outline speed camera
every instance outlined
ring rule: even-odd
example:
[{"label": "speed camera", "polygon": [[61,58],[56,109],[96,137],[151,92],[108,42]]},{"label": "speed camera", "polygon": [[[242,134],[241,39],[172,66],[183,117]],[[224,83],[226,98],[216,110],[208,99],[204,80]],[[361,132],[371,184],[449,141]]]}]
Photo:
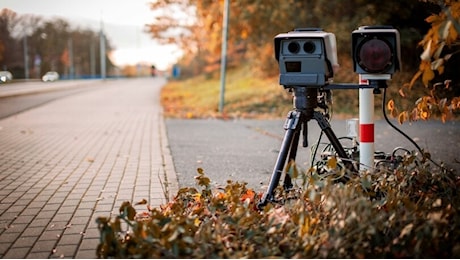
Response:
[{"label": "speed camera", "polygon": [[325,32],[317,28],[304,28],[302,29],[296,29],[290,32],[278,34],[274,39],[275,58],[278,62],[280,75],[279,80],[280,85],[287,87],[295,86],[316,87],[320,87],[330,82],[333,77],[333,67],[338,66],[337,60],[336,39],[334,33]]}]

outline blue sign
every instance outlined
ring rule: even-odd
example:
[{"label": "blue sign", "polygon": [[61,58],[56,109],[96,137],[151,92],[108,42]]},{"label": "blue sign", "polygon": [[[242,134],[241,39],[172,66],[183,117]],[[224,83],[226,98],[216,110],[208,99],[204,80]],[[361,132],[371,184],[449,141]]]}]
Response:
[{"label": "blue sign", "polygon": [[178,65],[174,65],[172,70],[172,74],[173,78],[179,78],[180,74],[180,67]]}]

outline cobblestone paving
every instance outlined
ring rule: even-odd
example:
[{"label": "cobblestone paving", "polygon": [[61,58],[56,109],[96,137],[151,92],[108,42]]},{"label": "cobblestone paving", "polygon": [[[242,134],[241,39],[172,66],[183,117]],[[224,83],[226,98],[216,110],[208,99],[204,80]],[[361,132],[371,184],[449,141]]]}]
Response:
[{"label": "cobblestone paving", "polygon": [[[99,232],[95,221],[96,217],[117,215],[118,207],[126,200],[135,202],[146,198],[153,207],[165,203],[177,189],[177,182],[167,142],[159,97],[160,90],[165,80],[148,78],[132,80],[108,80],[103,87],[58,100],[0,121],[0,258],[96,258],[95,249],[99,241]],[[146,207],[137,206],[138,211]]]}]

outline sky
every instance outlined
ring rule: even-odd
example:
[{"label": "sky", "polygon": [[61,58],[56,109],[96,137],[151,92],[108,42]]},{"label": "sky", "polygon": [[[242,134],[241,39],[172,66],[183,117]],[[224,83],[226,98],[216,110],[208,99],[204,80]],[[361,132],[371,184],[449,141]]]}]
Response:
[{"label": "sky", "polygon": [[58,17],[68,21],[71,25],[84,29],[89,28],[95,31],[100,31],[102,21],[103,29],[111,44],[115,49],[111,56],[112,61],[116,64],[121,66],[126,65],[134,65],[140,63],[146,63],[155,65],[159,69],[166,69],[175,62],[182,52],[173,46],[160,45],[152,39],[150,35],[143,32],[144,25],[153,22],[153,13],[149,8],[148,3],[154,0],[0,0],[0,9],[7,8],[12,10],[20,15],[27,14],[31,14],[38,15],[46,19],[50,19]]}]

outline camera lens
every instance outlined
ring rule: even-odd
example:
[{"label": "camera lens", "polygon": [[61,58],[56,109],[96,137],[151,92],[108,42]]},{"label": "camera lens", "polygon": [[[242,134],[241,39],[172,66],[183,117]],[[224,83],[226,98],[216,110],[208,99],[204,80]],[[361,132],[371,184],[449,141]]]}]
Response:
[{"label": "camera lens", "polygon": [[384,41],[380,39],[375,38],[364,42],[360,47],[359,52],[359,64],[365,71],[373,73],[383,73],[391,66],[392,62],[392,54],[390,46]]},{"label": "camera lens", "polygon": [[292,42],[290,42],[287,47],[288,47],[289,52],[294,53],[298,53],[300,49],[300,46],[298,42],[294,41]]},{"label": "camera lens", "polygon": [[306,53],[313,53],[315,51],[316,47],[314,43],[310,41],[308,41],[304,43],[303,48]]}]

